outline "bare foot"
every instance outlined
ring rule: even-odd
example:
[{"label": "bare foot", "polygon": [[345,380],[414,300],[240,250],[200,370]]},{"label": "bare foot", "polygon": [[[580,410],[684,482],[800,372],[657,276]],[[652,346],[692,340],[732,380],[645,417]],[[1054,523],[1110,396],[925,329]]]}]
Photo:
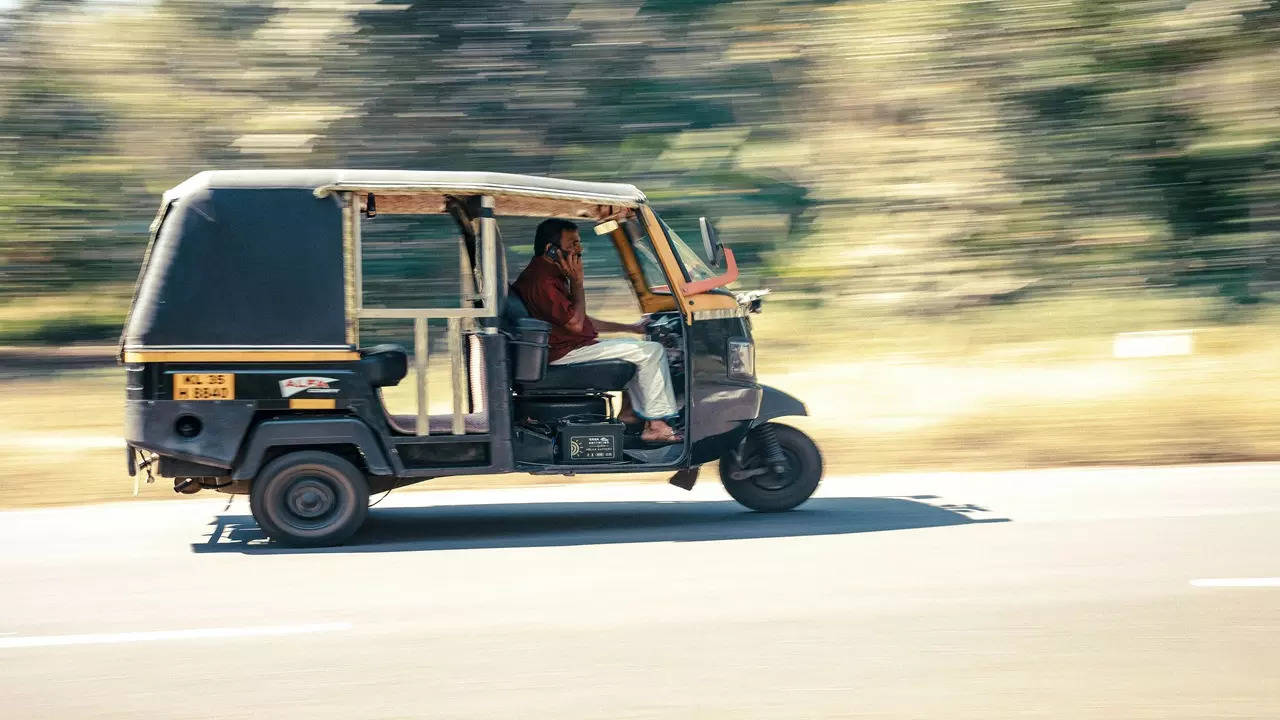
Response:
[{"label": "bare foot", "polygon": [[646,422],[645,428],[640,437],[645,442],[661,444],[671,444],[683,441],[683,437],[676,432],[672,427],[662,420],[651,420]]}]

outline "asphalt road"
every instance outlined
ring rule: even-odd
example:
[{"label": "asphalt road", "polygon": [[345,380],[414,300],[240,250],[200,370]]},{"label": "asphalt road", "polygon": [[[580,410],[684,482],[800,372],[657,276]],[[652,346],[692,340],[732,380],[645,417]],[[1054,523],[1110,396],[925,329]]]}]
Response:
[{"label": "asphalt road", "polygon": [[291,551],[264,544],[242,498],[142,503],[0,513],[0,715],[7,718],[782,718],[1280,718],[1280,465],[1251,465],[830,478],[812,502],[788,515],[743,512],[711,481],[688,493],[658,483],[391,495],[352,546],[322,551]]}]

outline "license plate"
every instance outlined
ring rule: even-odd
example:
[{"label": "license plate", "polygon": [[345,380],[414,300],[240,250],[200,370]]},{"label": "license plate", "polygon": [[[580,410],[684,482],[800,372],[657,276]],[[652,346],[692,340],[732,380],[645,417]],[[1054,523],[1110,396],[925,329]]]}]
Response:
[{"label": "license plate", "polygon": [[227,400],[235,398],[234,389],[234,374],[217,373],[199,374],[182,373],[173,375],[173,400]]}]

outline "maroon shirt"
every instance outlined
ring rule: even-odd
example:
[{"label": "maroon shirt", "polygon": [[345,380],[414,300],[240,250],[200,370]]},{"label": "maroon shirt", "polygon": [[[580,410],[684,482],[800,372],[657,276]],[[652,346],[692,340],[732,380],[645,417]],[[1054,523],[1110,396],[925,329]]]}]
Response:
[{"label": "maroon shirt", "polygon": [[577,348],[595,344],[598,334],[589,317],[584,318],[582,333],[575,333],[566,326],[573,314],[574,301],[571,296],[568,281],[558,266],[547,258],[539,256],[534,258],[516,280],[513,286],[533,318],[552,324],[549,342],[549,361],[555,361]]}]

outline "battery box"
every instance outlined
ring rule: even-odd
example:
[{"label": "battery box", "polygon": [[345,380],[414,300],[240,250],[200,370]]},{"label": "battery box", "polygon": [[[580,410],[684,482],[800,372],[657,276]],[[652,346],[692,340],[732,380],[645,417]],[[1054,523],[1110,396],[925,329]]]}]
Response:
[{"label": "battery box", "polygon": [[616,462],[623,460],[623,443],[624,425],[619,422],[598,422],[592,423],[564,422],[558,427],[557,442],[557,457],[559,462],[569,464],[590,464]]}]

